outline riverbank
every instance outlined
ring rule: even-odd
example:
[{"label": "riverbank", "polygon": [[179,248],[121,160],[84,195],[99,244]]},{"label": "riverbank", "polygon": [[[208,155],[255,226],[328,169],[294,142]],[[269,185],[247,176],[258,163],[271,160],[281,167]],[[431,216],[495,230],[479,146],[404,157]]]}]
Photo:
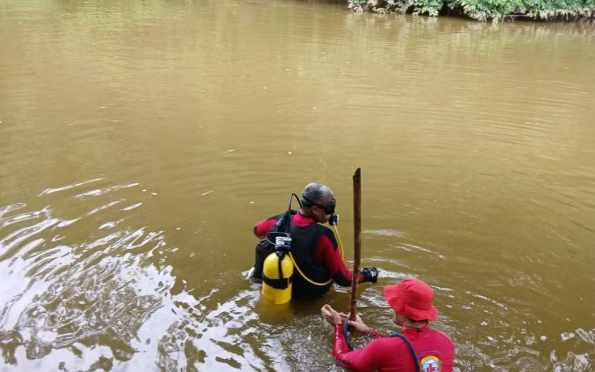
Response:
[{"label": "riverbank", "polygon": [[480,21],[489,21],[514,20],[518,18],[545,21],[560,20],[565,21],[591,19],[595,18],[595,0],[499,0],[493,1],[487,0],[357,0],[348,0],[350,8],[358,12],[368,11],[380,13],[409,13],[432,16],[447,15],[462,15]]}]

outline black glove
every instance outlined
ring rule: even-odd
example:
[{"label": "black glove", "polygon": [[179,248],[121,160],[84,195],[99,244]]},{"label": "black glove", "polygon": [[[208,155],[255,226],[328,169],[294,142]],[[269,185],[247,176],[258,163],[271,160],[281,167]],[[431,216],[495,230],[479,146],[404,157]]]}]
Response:
[{"label": "black glove", "polygon": [[377,268],[373,267],[369,268],[363,268],[362,271],[364,278],[363,282],[367,282],[376,283],[378,279],[378,272]]}]

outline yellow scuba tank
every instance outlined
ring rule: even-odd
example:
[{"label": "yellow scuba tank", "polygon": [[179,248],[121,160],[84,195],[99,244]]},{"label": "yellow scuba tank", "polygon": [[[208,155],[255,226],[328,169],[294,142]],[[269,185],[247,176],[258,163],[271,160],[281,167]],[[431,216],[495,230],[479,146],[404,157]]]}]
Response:
[{"label": "yellow scuba tank", "polygon": [[278,251],[270,254],[265,260],[263,266],[263,273],[262,294],[264,298],[274,304],[283,304],[291,301],[294,266],[292,259],[288,255]]}]

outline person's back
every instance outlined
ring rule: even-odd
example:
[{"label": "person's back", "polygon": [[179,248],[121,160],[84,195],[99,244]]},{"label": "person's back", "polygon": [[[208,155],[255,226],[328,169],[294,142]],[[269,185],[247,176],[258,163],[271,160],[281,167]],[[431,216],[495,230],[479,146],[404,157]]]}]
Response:
[{"label": "person's back", "polygon": [[[342,361],[341,367],[358,371],[405,372],[418,372],[411,348],[401,337],[379,335],[374,332],[372,336],[381,337],[371,342],[364,348],[350,352],[348,357],[339,355],[337,359]],[[434,330],[428,326],[420,329],[406,329],[401,333],[411,344],[418,358],[422,372],[452,372],[454,349],[452,342],[448,336],[442,332]]]},{"label": "person's back", "polygon": [[[333,233],[330,229],[298,214],[292,221],[291,228],[292,241],[291,250],[295,266],[301,270],[294,272],[292,291],[292,298],[297,299],[314,299],[322,297],[329,291],[333,283],[333,276],[322,260],[316,258],[320,240],[324,239],[322,245],[329,245],[329,247],[322,249],[336,249],[337,244]],[[314,284],[310,282],[319,283]]]},{"label": "person's back", "polygon": [[[438,314],[437,308],[433,306],[433,292],[427,284],[415,278],[405,278],[397,285],[389,285],[384,287],[384,296],[394,312],[393,322],[402,328],[402,333],[388,336],[377,333],[364,324],[358,315],[355,320],[347,319],[347,315],[338,313],[328,304],[321,309],[324,318],[333,325],[335,334],[333,346],[333,353],[338,365],[349,370],[364,372],[372,371],[415,372],[452,372],[454,357],[454,346],[450,338],[445,333],[431,329],[428,322],[437,320]],[[364,333],[375,339],[363,348],[353,351],[344,332],[343,324],[344,320],[357,331]],[[419,364],[419,371],[417,367],[416,360]]]}]

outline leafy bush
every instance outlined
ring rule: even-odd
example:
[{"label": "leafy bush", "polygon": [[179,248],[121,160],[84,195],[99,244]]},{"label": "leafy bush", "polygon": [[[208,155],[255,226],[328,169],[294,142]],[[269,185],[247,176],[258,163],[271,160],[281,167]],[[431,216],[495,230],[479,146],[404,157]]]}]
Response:
[{"label": "leafy bush", "polygon": [[595,0],[348,0],[349,7],[359,12],[366,11],[373,11],[379,13],[396,12],[400,13],[411,12],[415,14],[423,14],[436,17],[442,9],[446,6],[453,11],[462,13],[471,18],[481,21],[497,21],[507,18],[525,17],[542,20],[562,19],[567,20],[581,18],[595,18]]}]

